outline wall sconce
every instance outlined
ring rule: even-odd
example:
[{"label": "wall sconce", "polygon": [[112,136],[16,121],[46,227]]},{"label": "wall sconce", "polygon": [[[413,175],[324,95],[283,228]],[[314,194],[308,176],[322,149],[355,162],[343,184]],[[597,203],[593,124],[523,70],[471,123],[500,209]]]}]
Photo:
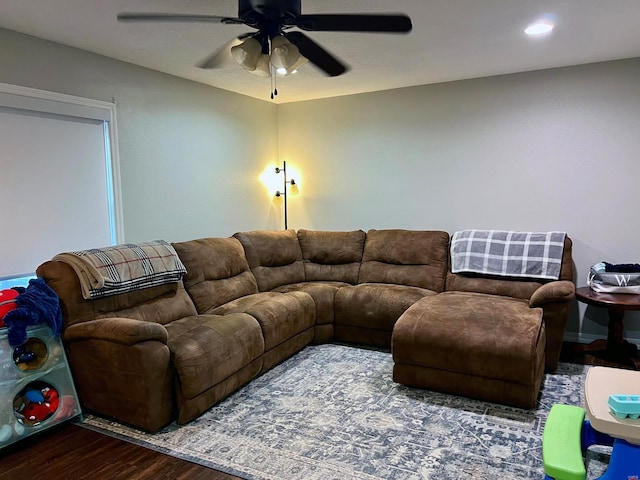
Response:
[{"label": "wall sconce", "polygon": [[294,179],[287,180],[286,167],[286,161],[283,161],[283,168],[277,167],[275,169],[276,174],[283,173],[283,191],[278,190],[275,194],[276,197],[283,197],[284,201],[284,229],[287,230],[288,228],[288,222],[287,199],[287,184],[291,185],[290,186],[290,195],[296,195],[300,192],[297,184],[296,184]]}]

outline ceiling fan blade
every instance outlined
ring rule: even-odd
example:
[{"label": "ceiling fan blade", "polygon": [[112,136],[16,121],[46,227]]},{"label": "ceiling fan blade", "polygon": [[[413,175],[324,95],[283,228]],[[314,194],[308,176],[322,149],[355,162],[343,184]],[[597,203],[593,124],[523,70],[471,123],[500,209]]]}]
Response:
[{"label": "ceiling fan blade", "polygon": [[155,13],[147,13],[125,12],[117,15],[118,21],[127,22],[178,22],[201,23],[244,24],[244,22],[238,18],[226,17],[209,15],[187,14]]},{"label": "ceiling fan blade", "polygon": [[303,33],[301,32],[289,32],[283,34],[290,42],[297,46],[301,54],[318,67],[330,76],[339,76],[347,71],[349,67],[342,63],[335,57]]},{"label": "ceiling fan blade", "polygon": [[229,59],[231,58],[231,53],[230,51],[232,47],[240,43],[244,39],[253,35],[252,33],[246,33],[235,38],[226,43],[196,65],[198,68],[205,69],[212,69],[220,67]]},{"label": "ceiling fan blade", "polygon": [[304,30],[311,31],[329,31],[362,32],[401,33],[409,33],[412,29],[412,24],[411,20],[407,15],[401,14],[321,14],[319,15],[300,15],[296,17],[294,25]]}]

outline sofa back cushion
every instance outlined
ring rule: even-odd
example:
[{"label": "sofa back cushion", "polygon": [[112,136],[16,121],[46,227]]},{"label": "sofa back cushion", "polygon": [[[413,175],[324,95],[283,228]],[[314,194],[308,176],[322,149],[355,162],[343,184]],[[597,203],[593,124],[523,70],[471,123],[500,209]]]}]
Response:
[{"label": "sofa back cushion", "polygon": [[92,300],[87,300],[83,298],[79,279],[76,273],[70,265],[61,261],[48,261],[38,267],[36,274],[45,280],[50,287],[58,294],[63,314],[63,324],[64,328],[77,323],[108,317],[120,317],[165,324],[197,313],[194,304],[185,289],[182,281],[175,283],[157,286]]},{"label": "sofa back cushion", "polygon": [[440,292],[444,291],[448,260],[449,233],[441,231],[424,231],[393,229],[385,230],[372,230],[367,231],[362,263],[360,270],[358,283],[385,283],[414,286]]},{"label": "sofa back cushion", "polygon": [[344,232],[314,231],[301,229],[297,233],[302,253],[305,277],[305,281],[336,281],[357,284],[366,236],[365,232],[361,230]]},{"label": "sofa back cushion", "polygon": [[259,291],[268,291],[282,285],[304,281],[304,269],[302,259],[302,254],[295,230],[271,231],[259,231],[239,232],[233,235],[242,244],[250,268],[255,277]]},{"label": "sofa back cushion", "polygon": [[235,238],[205,238],[184,242],[174,243],[173,246],[187,270],[183,282],[197,309],[198,313],[204,313],[238,298],[258,292],[257,283],[249,267],[242,244]]},{"label": "sofa back cushion", "polygon": [[[529,299],[535,290],[537,290],[543,283],[547,283],[552,280],[530,279],[518,277],[504,277],[475,274],[454,274],[449,271],[447,275],[446,288],[447,291],[460,291],[475,292],[507,296],[524,299]],[[565,238],[562,262],[559,280],[564,280],[573,281],[572,241],[567,235]]]}]

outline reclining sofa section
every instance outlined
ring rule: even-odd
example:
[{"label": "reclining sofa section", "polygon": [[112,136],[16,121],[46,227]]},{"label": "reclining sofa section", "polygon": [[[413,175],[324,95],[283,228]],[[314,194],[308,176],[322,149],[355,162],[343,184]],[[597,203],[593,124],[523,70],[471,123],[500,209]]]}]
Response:
[{"label": "reclining sofa section", "polygon": [[574,289],[570,238],[566,238],[560,281],[543,282],[456,275],[449,273],[449,233],[439,231],[379,230],[340,232],[291,230],[240,232],[229,238],[206,238],[172,244],[188,272],[180,282],[85,301],[76,272],[62,261],[47,261],[36,271],[59,295],[64,318],[63,340],[83,408],[151,432],[175,420],[181,425],[193,419],[232,392],[311,343],[338,341],[390,348],[394,325],[407,309],[423,299],[448,291],[471,292],[500,296],[502,300],[518,302],[520,308],[536,310],[544,325],[539,331],[546,332],[546,350],[543,345],[547,371],[557,368],[561,342]]}]

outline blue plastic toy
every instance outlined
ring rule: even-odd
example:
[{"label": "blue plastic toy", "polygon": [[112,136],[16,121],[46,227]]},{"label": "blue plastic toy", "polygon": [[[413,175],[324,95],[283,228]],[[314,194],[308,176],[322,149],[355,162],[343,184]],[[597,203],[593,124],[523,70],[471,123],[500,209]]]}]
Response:
[{"label": "blue plastic toy", "polygon": [[636,419],[640,418],[640,395],[627,395],[613,394],[609,396],[608,405],[614,415],[619,418],[624,418],[628,417],[632,419]]}]

